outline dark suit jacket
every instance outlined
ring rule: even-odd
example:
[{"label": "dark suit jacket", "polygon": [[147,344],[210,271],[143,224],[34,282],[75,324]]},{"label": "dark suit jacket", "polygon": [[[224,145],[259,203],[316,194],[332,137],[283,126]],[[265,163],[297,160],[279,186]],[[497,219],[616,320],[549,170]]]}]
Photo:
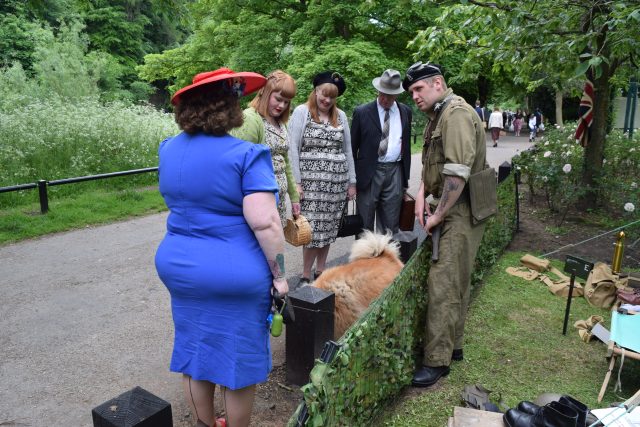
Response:
[{"label": "dark suit jacket", "polygon": [[[356,174],[357,189],[367,188],[370,184],[375,171],[378,158],[378,150],[382,132],[376,99],[372,102],[358,106],[354,111],[351,128],[351,142]],[[410,175],[411,153],[411,129],[412,113],[410,108],[406,105],[395,101],[399,108],[402,128],[402,167],[404,188],[408,188],[408,182]]]}]

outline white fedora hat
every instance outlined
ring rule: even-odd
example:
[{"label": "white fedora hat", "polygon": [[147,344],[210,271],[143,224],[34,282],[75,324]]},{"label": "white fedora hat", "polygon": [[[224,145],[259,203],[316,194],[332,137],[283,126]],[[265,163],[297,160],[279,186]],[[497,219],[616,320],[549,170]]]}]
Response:
[{"label": "white fedora hat", "polygon": [[381,77],[377,77],[372,80],[373,86],[380,92],[390,95],[396,95],[405,91],[402,87],[402,79],[399,71],[391,69],[387,69],[382,73]]}]

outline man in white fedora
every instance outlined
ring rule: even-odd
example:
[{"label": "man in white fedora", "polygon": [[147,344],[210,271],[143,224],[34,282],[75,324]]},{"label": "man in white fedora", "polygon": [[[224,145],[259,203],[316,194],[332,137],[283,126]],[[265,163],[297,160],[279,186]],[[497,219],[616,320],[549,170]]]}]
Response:
[{"label": "man in white fedora", "polygon": [[410,144],[412,113],[410,107],[396,101],[397,96],[404,91],[402,87],[402,80],[399,70],[388,69],[372,81],[373,86],[378,92],[377,99],[372,102],[358,106],[354,111],[351,129],[351,139],[356,175],[357,196],[356,200],[358,211],[363,220],[364,229],[374,231],[374,217],[377,232],[383,233],[389,230],[393,233],[398,233],[400,209],[404,193],[408,187],[408,181],[410,176],[411,150]]}]

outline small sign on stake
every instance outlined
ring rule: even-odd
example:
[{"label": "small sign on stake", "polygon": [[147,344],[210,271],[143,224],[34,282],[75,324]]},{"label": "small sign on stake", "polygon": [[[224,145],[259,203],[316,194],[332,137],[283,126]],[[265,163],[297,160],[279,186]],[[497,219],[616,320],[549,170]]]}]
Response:
[{"label": "small sign on stake", "polygon": [[564,269],[565,272],[571,274],[569,292],[565,312],[563,328],[563,335],[566,335],[567,326],[575,280],[576,276],[585,280],[588,278],[589,272],[593,269],[594,265],[593,263],[574,256],[568,255],[566,258]]}]

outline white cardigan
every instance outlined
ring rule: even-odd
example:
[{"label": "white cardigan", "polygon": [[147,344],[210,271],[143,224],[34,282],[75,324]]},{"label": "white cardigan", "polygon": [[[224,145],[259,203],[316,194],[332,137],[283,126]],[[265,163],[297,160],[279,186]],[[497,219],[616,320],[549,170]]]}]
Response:
[{"label": "white cardigan", "polygon": [[503,117],[502,112],[498,111],[493,111],[489,117],[488,126],[489,129],[494,128],[500,128],[500,129],[504,128]]}]

